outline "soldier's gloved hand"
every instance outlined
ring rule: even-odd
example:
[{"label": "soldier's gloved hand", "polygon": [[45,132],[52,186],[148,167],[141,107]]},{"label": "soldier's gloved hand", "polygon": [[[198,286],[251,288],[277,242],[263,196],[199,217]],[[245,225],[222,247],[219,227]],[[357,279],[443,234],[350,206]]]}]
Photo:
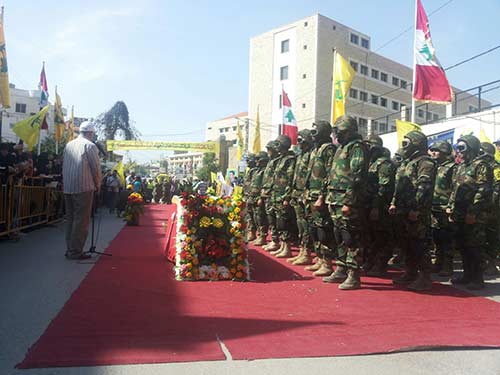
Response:
[{"label": "soldier's gloved hand", "polygon": [[289,204],[290,203],[286,200],[283,201],[283,206],[288,206]]},{"label": "soldier's gloved hand", "polygon": [[408,214],[408,220],[413,222],[417,221],[419,214],[419,212],[418,211],[410,210]]},{"label": "soldier's gloved hand", "polygon": [[389,214],[391,215],[395,215],[397,211],[397,210],[396,206],[391,204],[388,210]]},{"label": "soldier's gloved hand", "polygon": [[259,198],[257,202],[258,207],[259,206],[262,206],[263,205],[263,201],[262,198]]},{"label": "soldier's gloved hand", "polygon": [[314,207],[319,208],[321,208],[324,204],[323,196],[321,195],[320,195],[314,204]]},{"label": "soldier's gloved hand", "polygon": [[372,208],[369,215],[369,219],[372,221],[378,221],[379,219],[379,209],[377,208]]},{"label": "soldier's gloved hand", "polygon": [[465,223],[469,225],[475,224],[476,222],[476,216],[473,214],[469,214],[468,212],[465,217]]},{"label": "soldier's gloved hand", "polygon": [[341,211],[344,217],[345,216],[350,216],[351,214],[351,210],[350,206],[344,205],[343,204]]}]

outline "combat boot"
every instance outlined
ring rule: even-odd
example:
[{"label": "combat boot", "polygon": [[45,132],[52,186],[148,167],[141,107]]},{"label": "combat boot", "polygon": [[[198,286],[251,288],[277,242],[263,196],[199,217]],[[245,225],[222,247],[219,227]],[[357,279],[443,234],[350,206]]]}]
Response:
[{"label": "combat boot", "polygon": [[326,276],[330,275],[333,271],[332,267],[331,262],[330,260],[324,260],[320,266],[319,269],[314,272],[313,271],[313,276],[320,277]]},{"label": "combat boot", "polygon": [[270,243],[262,247],[264,251],[275,251],[279,249],[280,247],[280,245],[276,242],[273,239]]},{"label": "combat boot", "polygon": [[400,276],[393,279],[393,284],[400,285],[404,285],[409,284],[413,282],[417,279],[417,275],[418,276],[416,271],[409,270],[405,270],[403,274]]},{"label": "combat boot", "polygon": [[443,277],[451,277],[453,274],[453,262],[451,261],[448,261],[444,262],[441,269],[438,273],[438,276]]},{"label": "combat boot", "polygon": [[288,263],[292,263],[300,257],[301,257],[304,250],[303,247],[300,247],[299,252],[297,255],[288,259],[287,260]]},{"label": "combat boot", "polygon": [[276,258],[287,258],[291,257],[292,253],[290,247],[289,242],[286,241],[282,241],[282,249],[277,255],[276,253]]},{"label": "combat boot", "polygon": [[340,266],[340,265],[336,267],[335,271],[328,276],[323,278],[323,282],[330,283],[339,283],[339,284],[345,281],[348,275],[347,274],[347,268],[344,266]]},{"label": "combat boot", "polygon": [[377,261],[375,265],[370,269],[366,272],[366,275],[370,277],[381,277],[385,276],[387,271],[387,267],[383,265],[381,261]]},{"label": "combat boot", "polygon": [[429,274],[425,272],[419,272],[417,279],[411,283],[407,286],[407,289],[419,292],[422,291],[428,291],[432,289],[432,281]]},{"label": "combat boot", "polygon": [[304,269],[307,271],[317,271],[320,267],[323,262],[324,262],[321,258],[317,258],[319,259],[313,264],[305,267]]},{"label": "combat boot", "polygon": [[494,261],[488,260],[484,268],[484,275],[489,277],[490,276],[495,276],[499,275],[499,272]]},{"label": "combat boot", "polygon": [[252,242],[252,245],[259,246],[267,245],[265,244],[267,243],[265,235],[259,233],[257,239]]},{"label": "combat boot", "polygon": [[299,256],[296,260],[291,263],[294,265],[307,265],[312,263],[312,258],[309,251],[305,248],[304,247],[302,255]]},{"label": "combat boot", "polygon": [[360,289],[361,285],[360,277],[359,272],[358,270],[350,269],[348,271],[348,275],[346,280],[337,287],[341,290],[353,290]]},{"label": "combat boot", "polygon": [[283,249],[284,245],[284,242],[282,241],[280,241],[279,244],[277,242],[276,245],[277,248],[273,250],[268,248],[268,252],[269,251],[271,255],[276,255],[280,253]]},{"label": "combat boot", "polygon": [[247,230],[247,234],[246,238],[247,242],[248,242],[252,241],[256,239],[255,231],[249,230]]}]

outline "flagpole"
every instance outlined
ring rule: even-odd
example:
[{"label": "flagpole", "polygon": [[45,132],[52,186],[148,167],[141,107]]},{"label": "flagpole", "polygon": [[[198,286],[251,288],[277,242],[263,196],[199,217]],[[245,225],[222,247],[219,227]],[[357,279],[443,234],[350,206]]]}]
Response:
[{"label": "flagpole", "polygon": [[[41,125],[40,123],[38,139],[37,151],[37,155],[40,156],[41,152],[41,134],[43,122],[43,120]],[[40,111],[43,107],[42,106],[42,99],[40,95]],[[42,71],[44,71],[45,61],[43,61],[42,64]],[[43,90],[43,88],[41,85],[41,81],[39,84],[39,89]]]},{"label": "flagpole", "polygon": [[333,126],[334,123],[335,113],[334,114],[335,106],[335,65],[337,50],[335,47],[333,50],[333,54],[332,73],[332,87],[331,94],[332,92],[331,107],[331,125]]},{"label": "flagpole", "polygon": [[[54,122],[54,126],[55,144],[55,152],[57,156],[58,154],[58,149],[59,139],[58,141],[59,132],[56,126],[55,121]],[[55,92],[56,102],[57,100],[57,84],[55,87]],[[54,119],[54,121],[56,117],[54,112]],[[55,113],[56,109],[54,106],[54,111]]]},{"label": "flagpole", "polygon": [[284,84],[282,84],[282,93],[281,97],[282,113],[282,122],[280,128],[278,132],[278,135],[281,135],[283,131],[285,115],[284,104],[284,93],[285,95],[284,88]]},{"label": "flagpole", "polygon": [[415,112],[416,114],[415,104],[416,104],[414,96],[415,91],[416,69],[416,55],[415,51],[416,45],[417,20],[418,8],[418,0],[415,0],[415,24],[414,33],[413,54],[413,73],[412,92],[412,96],[411,117],[411,122],[415,124]]}]

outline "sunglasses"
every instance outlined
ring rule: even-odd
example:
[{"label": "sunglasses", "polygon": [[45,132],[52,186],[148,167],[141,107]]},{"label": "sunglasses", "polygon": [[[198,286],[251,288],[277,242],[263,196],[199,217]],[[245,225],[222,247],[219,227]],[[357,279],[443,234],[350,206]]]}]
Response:
[{"label": "sunglasses", "polygon": [[312,129],[311,131],[311,135],[314,136],[316,136],[318,133],[317,129]]},{"label": "sunglasses", "polygon": [[411,145],[411,141],[407,139],[404,139],[402,142],[402,148],[406,148],[410,146]]},{"label": "sunglasses", "polygon": [[462,142],[461,142],[457,144],[456,148],[457,152],[463,153],[463,152],[467,151],[468,148],[466,143]]},{"label": "sunglasses", "polygon": [[304,139],[302,137],[298,137],[297,139],[297,143],[300,144],[304,142]]}]

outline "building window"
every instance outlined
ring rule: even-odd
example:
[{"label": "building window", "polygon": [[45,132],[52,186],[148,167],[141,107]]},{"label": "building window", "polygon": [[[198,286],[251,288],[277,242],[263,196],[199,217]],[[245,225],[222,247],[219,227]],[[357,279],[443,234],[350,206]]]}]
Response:
[{"label": "building window", "polygon": [[308,46],[307,48],[307,45],[304,45],[303,48],[305,50],[307,50]]},{"label": "building window", "polygon": [[396,131],[397,129],[395,125],[391,125],[391,131]]},{"label": "building window", "polygon": [[379,101],[379,97],[376,95],[372,94],[371,97],[371,103],[377,105],[378,105]]},{"label": "building window", "polygon": [[364,65],[360,65],[360,73],[364,75],[368,75],[368,67]]},{"label": "building window", "polygon": [[399,103],[395,101],[392,101],[392,109],[395,110],[399,110],[400,108]]},{"label": "building window", "polygon": [[432,114],[431,112],[427,112],[426,120],[429,121],[432,119]]},{"label": "building window", "polygon": [[[469,112],[477,112],[477,107],[470,105],[469,106]],[[17,103],[16,106],[16,112],[18,112],[17,109]]]},{"label": "building window", "polygon": [[280,80],[287,80],[288,78],[288,66],[284,66],[280,68]]},{"label": "building window", "polygon": [[439,119],[439,115],[437,114],[433,114],[433,121],[438,121]]},{"label": "building window", "polygon": [[26,113],[26,104],[20,103],[16,103],[16,110],[14,110],[18,113]]},{"label": "building window", "polygon": [[302,77],[304,79],[307,77],[306,74],[303,74]]},{"label": "building window", "polygon": [[395,86],[399,86],[399,79],[397,77],[393,77],[392,80],[392,84]]},{"label": "building window", "polygon": [[357,72],[358,70],[358,63],[353,61],[350,61],[350,64],[353,69],[353,70]]},{"label": "building window", "polygon": [[306,103],[303,103],[302,106],[302,108],[306,108]]},{"label": "building window", "polygon": [[378,79],[379,77],[379,71],[375,69],[372,69],[371,72],[371,77],[375,79]]},{"label": "building window", "polygon": [[304,27],[307,27],[308,26],[308,22],[306,22],[308,21],[304,22]]},{"label": "building window", "polygon": [[388,131],[388,124],[384,123],[379,123],[379,133],[387,133]]},{"label": "building window", "polygon": [[387,82],[388,80],[388,75],[386,73],[382,72],[380,74],[380,80],[384,82]]},{"label": "building window", "polygon": [[222,129],[221,127],[219,130],[220,133],[223,133],[224,131],[223,127]]},{"label": "building window", "polygon": [[358,45],[359,45],[359,36],[355,34],[351,33],[350,38],[351,43]]},{"label": "building window", "polygon": [[363,48],[369,49],[369,40],[365,39],[366,38],[361,38],[361,44]]},{"label": "building window", "polygon": [[336,25],[333,25],[332,28],[334,30],[336,30]]},{"label": "building window", "polygon": [[367,134],[367,131],[368,123],[367,119],[363,118],[358,118],[358,128],[360,133],[364,138]]},{"label": "building window", "polygon": [[289,52],[289,39],[281,41],[281,53],[285,53]]},{"label": "building window", "polygon": [[235,127],[234,125],[232,128],[233,131],[236,131],[237,129],[236,125]]},{"label": "building window", "polygon": [[361,101],[367,102],[368,100],[368,94],[365,92],[364,91],[360,91],[359,93],[359,97]]},{"label": "building window", "polygon": [[350,98],[355,99],[359,98],[358,97],[358,90],[351,88],[349,92],[349,94]]},{"label": "building window", "polygon": [[400,83],[400,87],[403,89],[407,89],[407,82],[405,80],[401,80]]},{"label": "building window", "polygon": [[382,97],[380,99],[380,105],[383,107],[387,107],[387,99]]},{"label": "building window", "polygon": [[418,117],[423,118],[424,116],[424,111],[422,109],[418,109],[417,114]]}]

